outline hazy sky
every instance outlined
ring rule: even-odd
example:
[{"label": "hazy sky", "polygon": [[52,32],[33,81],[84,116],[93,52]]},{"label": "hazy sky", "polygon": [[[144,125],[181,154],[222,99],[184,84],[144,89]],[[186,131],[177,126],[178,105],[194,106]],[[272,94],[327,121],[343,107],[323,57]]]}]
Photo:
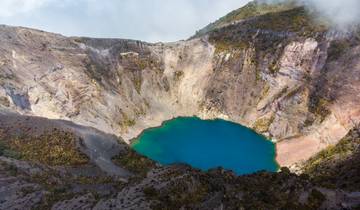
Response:
[{"label": "hazy sky", "polygon": [[185,39],[194,34],[195,31],[229,12],[246,4],[250,0],[0,0],[0,24],[32,27],[71,36],[109,37],[138,39],[151,42],[162,41],[175,41],[181,39]]}]

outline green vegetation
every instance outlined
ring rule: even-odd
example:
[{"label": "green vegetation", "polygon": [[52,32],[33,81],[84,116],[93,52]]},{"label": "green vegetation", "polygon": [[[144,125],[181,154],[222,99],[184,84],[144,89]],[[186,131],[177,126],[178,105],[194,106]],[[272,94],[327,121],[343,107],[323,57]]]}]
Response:
[{"label": "green vegetation", "polygon": [[151,61],[147,59],[149,58],[141,58],[143,59],[139,59],[137,62],[137,64],[141,70],[143,70],[147,68],[147,67],[151,67]]},{"label": "green vegetation", "polygon": [[269,118],[263,118],[259,119],[255,122],[253,128],[254,126],[254,130],[260,133],[264,133],[268,131],[275,118],[275,116],[274,115]]},{"label": "green vegetation", "polygon": [[86,69],[85,73],[90,77],[88,78],[94,79],[97,83],[102,85],[104,86],[102,79],[104,75],[105,76],[110,72],[104,67],[106,66],[99,63],[93,61],[92,62],[90,58],[89,60],[85,61],[85,65],[84,63]]},{"label": "green vegetation", "polygon": [[291,9],[295,7],[295,5],[294,1],[289,1],[285,3],[271,4],[263,3],[254,1],[249,3],[243,7],[233,11],[227,15],[221,18],[215,22],[210,24],[203,29],[197,32],[195,36],[200,36],[205,34],[209,32],[227,25],[235,22],[253,17],[260,16],[269,13],[278,12],[287,10]]},{"label": "green vegetation", "polygon": [[153,69],[160,69],[160,61],[158,61],[155,57],[150,54],[126,53],[128,54],[120,54],[119,58],[122,63],[126,68],[126,69],[134,71],[141,70],[145,70],[146,68]]},{"label": "green vegetation", "polygon": [[96,183],[97,184],[102,184],[111,183],[115,180],[112,177],[108,176],[95,177],[81,176],[77,176],[79,177],[74,177],[76,178],[72,180],[76,183],[83,184],[92,184]]},{"label": "green vegetation", "polygon": [[180,81],[184,76],[184,72],[182,71],[176,71],[174,74],[175,81]]},{"label": "green vegetation", "polygon": [[294,33],[299,36],[310,37],[317,37],[318,34],[327,30],[329,26],[328,27],[327,23],[318,21],[316,18],[303,7],[299,7],[285,11],[276,13],[271,13],[261,16],[253,21],[249,21],[248,24],[252,24],[247,26],[253,29],[258,29],[267,30],[275,32],[287,32]]},{"label": "green vegetation", "polygon": [[144,193],[146,197],[150,198],[151,199],[156,198],[157,195],[158,197],[158,192],[154,187],[150,186],[149,187],[145,187],[143,190]]},{"label": "green vegetation", "polygon": [[242,41],[236,42],[238,43],[233,43],[229,41],[225,40],[221,40],[221,41],[215,43],[215,52],[216,54],[229,52],[233,50],[238,50],[247,49],[249,46],[250,48],[249,43]]},{"label": "green vegetation", "polygon": [[[258,60],[267,54],[276,54],[277,49],[284,46],[290,37],[298,36],[309,37],[317,37],[328,28],[326,25],[315,21],[312,15],[307,12],[305,8],[301,7],[296,8],[276,13],[270,13],[260,16],[255,19],[250,19],[240,23],[237,25],[231,25],[209,33],[209,39],[216,47],[218,52],[229,51],[229,49],[234,49],[254,47],[258,55]],[[276,62],[270,64],[270,69],[276,73],[277,68]]]},{"label": "green vegetation", "polygon": [[[140,107],[134,110],[136,118],[137,117],[144,116],[146,113],[146,109],[141,106],[138,106]],[[136,122],[134,120],[133,124],[134,123],[133,125],[135,125]]]},{"label": "green vegetation", "polygon": [[291,88],[293,89],[289,90],[286,96],[287,98],[291,98],[298,94],[300,94],[302,90],[302,88],[300,85],[299,87]]},{"label": "green vegetation", "polygon": [[12,176],[16,176],[20,173],[19,172],[18,168],[14,165],[5,163],[5,162],[0,161],[0,170],[4,171],[5,173],[6,174]]},{"label": "green vegetation", "polygon": [[264,86],[259,100],[261,100],[268,96],[271,88],[269,84],[265,83],[265,86]]},{"label": "green vegetation", "polygon": [[142,83],[142,79],[141,76],[139,77],[137,77],[133,80],[134,86],[138,94],[139,93],[140,95]]},{"label": "green vegetation", "polygon": [[200,203],[209,193],[209,189],[207,184],[201,182],[192,181],[192,177],[186,176],[181,179],[172,180],[167,186],[165,190],[164,188],[161,192],[153,188],[148,188],[144,189],[144,193],[150,199],[155,199],[161,202],[156,204],[152,208],[154,209],[160,209],[167,210],[180,209],[185,206],[185,209],[191,209],[191,205]]},{"label": "green vegetation", "polygon": [[64,165],[80,165],[88,163],[88,159],[85,155],[78,151],[76,144],[76,137],[69,133],[55,129],[50,133],[46,133],[41,135],[37,137],[27,137],[23,136],[19,137],[3,137],[0,143],[0,153],[5,156],[31,161],[33,161],[53,166]]},{"label": "green vegetation", "polygon": [[[147,199],[153,201],[152,209],[197,209],[202,206],[206,205],[207,202],[214,202],[214,205],[221,203],[225,209],[319,209],[326,197],[311,184],[306,176],[300,176],[290,173],[289,169],[283,167],[279,173],[273,173],[261,172],[251,175],[238,177],[231,173],[220,169],[211,169],[208,173],[204,173],[190,169],[185,166],[180,166],[175,169],[169,171],[161,176],[161,183],[166,183],[166,185],[149,185],[142,189]],[[300,198],[304,192],[310,193],[306,203],[300,203]]]},{"label": "green vegetation", "polygon": [[[35,208],[38,209],[50,209],[56,202],[72,199],[76,196],[82,195],[81,193],[73,191],[74,187],[83,185],[87,186],[106,185],[112,185],[115,189],[120,190],[124,187],[125,183],[120,181],[113,177],[103,175],[99,176],[80,176],[69,174],[61,174],[56,170],[50,169],[34,175],[30,177],[31,182],[37,183],[43,187],[47,192],[43,198],[40,205]],[[90,187],[82,193],[92,193],[97,200],[101,198],[96,189],[96,187]]]},{"label": "green vegetation", "polygon": [[136,123],[134,119],[126,119],[124,122],[125,126],[130,127],[134,126]]},{"label": "green vegetation", "polygon": [[318,97],[313,97],[312,103],[311,103],[309,107],[309,111],[315,114],[316,118],[320,119],[320,122],[323,122],[330,113],[331,113],[329,109],[327,108],[330,102],[330,101],[324,98]]},{"label": "green vegetation", "polygon": [[318,209],[321,205],[326,199],[326,198],[321,192],[316,189],[313,189],[310,194],[308,198],[308,205],[310,208],[311,209]]},{"label": "green vegetation", "polygon": [[155,167],[155,162],[143,156],[132,150],[130,150],[125,154],[121,154],[113,158],[113,162],[121,167],[125,168],[134,173],[142,177],[145,177],[148,171]]},{"label": "green vegetation", "polygon": [[274,60],[269,66],[269,70],[271,74],[275,74],[279,72],[280,68],[279,64],[278,64],[277,60]]},{"label": "green vegetation", "polygon": [[7,97],[0,96],[0,105],[2,105],[6,107],[9,107],[10,106],[10,102]]},{"label": "green vegetation", "polygon": [[349,190],[356,190],[360,189],[360,177],[357,175],[360,170],[360,167],[358,163],[360,159],[360,133],[358,129],[354,129],[335,146],[330,146],[316,155],[305,163],[303,167],[304,173],[309,175],[315,182],[325,187],[332,188],[341,188]]},{"label": "green vegetation", "polygon": [[136,123],[135,119],[131,119],[126,113],[121,111],[122,117],[123,117],[121,121],[119,123],[120,126],[124,133],[125,132],[126,132],[128,128],[134,126]]},{"label": "green vegetation", "polygon": [[18,153],[10,149],[3,141],[4,140],[0,140],[0,156],[3,156],[16,159],[20,159],[21,157],[22,156]]},{"label": "green vegetation", "polygon": [[332,41],[328,50],[328,61],[332,61],[336,60],[341,57],[346,50],[350,47],[350,44],[345,40],[334,40],[336,41]]},{"label": "green vegetation", "polygon": [[290,10],[284,12],[267,14],[257,19],[254,23],[253,27],[258,29],[269,30],[280,32],[299,32],[312,31],[313,29],[311,25],[312,21],[310,16],[304,8],[298,8]]},{"label": "green vegetation", "polygon": [[20,159],[21,159],[21,154],[11,149],[8,144],[7,145],[5,140],[6,138],[4,131],[0,129],[0,156],[4,156],[9,158]]},{"label": "green vegetation", "polygon": [[66,188],[60,187],[53,187],[48,189],[50,190],[49,192],[51,193],[45,194],[45,196],[41,202],[41,203],[38,207],[37,205],[37,209],[51,209],[54,204],[60,201],[69,200],[69,199],[73,199],[76,194],[74,193],[69,192]]}]

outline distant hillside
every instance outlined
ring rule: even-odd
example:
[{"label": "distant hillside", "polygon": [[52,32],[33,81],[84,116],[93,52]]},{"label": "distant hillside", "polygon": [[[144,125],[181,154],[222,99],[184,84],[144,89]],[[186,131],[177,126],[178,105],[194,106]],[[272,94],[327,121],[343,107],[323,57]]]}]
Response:
[{"label": "distant hillside", "polygon": [[291,9],[292,9],[296,6],[295,1],[291,0],[288,1],[284,3],[269,4],[264,1],[266,0],[255,0],[240,8],[233,11],[226,15],[227,16],[222,17],[213,23],[211,23],[204,28],[196,32],[195,36],[193,37],[197,37],[205,34],[216,29],[220,28],[233,23],[253,17],[260,16],[269,13],[284,11]]}]

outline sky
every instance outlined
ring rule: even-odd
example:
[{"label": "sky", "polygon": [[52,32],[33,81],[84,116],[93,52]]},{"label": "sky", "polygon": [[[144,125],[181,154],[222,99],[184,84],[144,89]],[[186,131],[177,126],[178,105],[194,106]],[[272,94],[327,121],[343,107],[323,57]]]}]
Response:
[{"label": "sky", "polygon": [[228,13],[233,10],[245,5],[250,0],[0,0],[0,24],[29,27],[62,34],[68,36],[80,36],[108,38],[125,38],[141,40],[151,42],[156,42],[160,41],[164,42],[175,41],[188,38],[198,30]]}]

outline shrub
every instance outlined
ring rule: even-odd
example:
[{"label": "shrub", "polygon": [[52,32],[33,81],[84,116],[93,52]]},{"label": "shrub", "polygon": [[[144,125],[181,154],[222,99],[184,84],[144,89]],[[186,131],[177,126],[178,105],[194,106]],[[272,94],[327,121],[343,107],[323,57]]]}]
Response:
[{"label": "shrub", "polygon": [[17,152],[12,150],[3,142],[5,140],[0,140],[0,156],[4,156],[10,158],[17,159],[21,159],[22,155]]},{"label": "shrub", "polygon": [[144,177],[150,169],[151,170],[154,166],[155,168],[155,162],[139,154],[136,151],[130,150],[126,153],[127,154],[115,156],[113,159],[114,163],[129,170],[130,171]]},{"label": "shrub", "polygon": [[175,81],[179,81],[183,78],[184,74],[184,72],[182,71],[176,71],[174,75],[175,79]]},{"label": "shrub", "polygon": [[151,198],[153,198],[157,196],[158,194],[157,190],[153,187],[149,186],[151,187],[145,187],[143,190],[144,193],[146,197]]},{"label": "shrub", "polygon": [[258,119],[255,123],[253,127],[255,128],[253,129],[260,133],[263,133],[268,131],[275,118],[275,116],[271,116],[270,118],[264,118]]},{"label": "shrub", "polygon": [[37,137],[30,136],[30,137],[21,136],[12,138],[10,137],[3,141],[0,145],[0,152],[5,156],[18,159],[22,159],[30,161],[34,161],[49,165],[79,165],[88,163],[88,159],[85,155],[78,151],[76,143],[76,138],[73,134],[55,129],[51,132],[45,133]]},{"label": "shrub", "polygon": [[328,50],[328,61],[333,61],[338,59],[349,47],[349,43],[347,41],[341,40],[343,41],[335,41],[331,42],[330,46]]},{"label": "shrub", "polygon": [[310,194],[308,200],[308,206],[312,209],[319,209],[321,205],[326,199],[326,198],[321,192],[316,189],[313,189]]}]

